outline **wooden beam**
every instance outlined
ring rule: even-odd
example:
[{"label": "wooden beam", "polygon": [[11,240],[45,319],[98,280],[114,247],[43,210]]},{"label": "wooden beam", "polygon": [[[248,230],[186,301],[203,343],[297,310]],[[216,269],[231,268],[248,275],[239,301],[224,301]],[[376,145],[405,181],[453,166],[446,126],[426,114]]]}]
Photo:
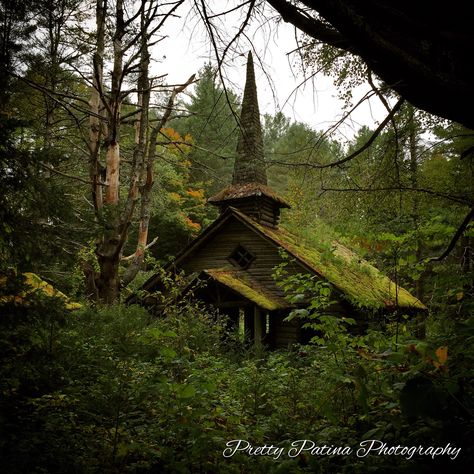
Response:
[{"label": "wooden beam", "polygon": [[254,340],[254,310],[252,306],[248,306],[244,308],[244,329],[246,333],[250,338],[250,340]]},{"label": "wooden beam", "polygon": [[265,334],[264,329],[264,314],[259,306],[255,305],[254,308],[254,341],[257,346],[261,345],[263,338]]},{"label": "wooden beam", "polygon": [[218,309],[221,308],[243,307],[245,307],[249,305],[249,301],[247,300],[233,300],[231,301],[226,301],[218,304],[214,304]]}]

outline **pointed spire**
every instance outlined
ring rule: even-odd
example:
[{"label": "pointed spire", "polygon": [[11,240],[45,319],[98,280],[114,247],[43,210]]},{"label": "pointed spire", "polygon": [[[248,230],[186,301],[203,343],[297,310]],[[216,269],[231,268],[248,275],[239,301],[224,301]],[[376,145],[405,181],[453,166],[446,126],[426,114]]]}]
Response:
[{"label": "pointed spire", "polygon": [[267,185],[266,167],[264,159],[262,129],[261,127],[252,54],[250,52],[248,56],[246,81],[240,119],[240,131],[237,148],[232,185],[225,188],[221,191],[208,199],[209,203],[219,207],[221,214],[225,212],[229,207],[238,210],[263,225],[277,228],[279,221],[281,208],[290,208],[289,204],[270,188]]},{"label": "pointed spire", "polygon": [[247,64],[246,81],[242,105],[240,120],[240,132],[237,147],[237,154],[234,165],[233,184],[258,183],[266,185],[267,181],[263,148],[263,141],[254,69],[252,53],[249,51]]}]

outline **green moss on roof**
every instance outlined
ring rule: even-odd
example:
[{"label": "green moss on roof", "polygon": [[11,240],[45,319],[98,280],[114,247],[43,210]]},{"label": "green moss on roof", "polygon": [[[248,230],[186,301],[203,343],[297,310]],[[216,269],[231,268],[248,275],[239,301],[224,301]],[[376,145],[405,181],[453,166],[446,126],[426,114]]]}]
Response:
[{"label": "green moss on roof", "polygon": [[224,201],[231,201],[245,198],[265,196],[275,201],[281,207],[290,208],[290,205],[274,191],[269,187],[263,184],[254,182],[248,182],[250,183],[234,184],[225,188],[215,195],[209,198],[208,201],[211,204],[216,205]]},{"label": "green moss on roof", "polygon": [[261,307],[270,311],[289,307],[289,304],[284,300],[275,295],[271,294],[256,282],[244,271],[240,271],[229,269],[209,269],[203,271],[205,274],[249,300]]},{"label": "green moss on roof", "polygon": [[377,309],[385,308],[389,309],[399,307],[403,308],[426,309],[422,302],[416,298],[403,288],[395,283],[369,263],[347,248],[337,242],[332,242],[332,247],[324,248],[324,244],[318,245],[311,241],[311,246],[302,243],[299,238],[282,228],[275,229],[264,226],[238,211],[234,210],[238,215],[282,248],[317,274],[328,281],[351,300],[361,306]]},{"label": "green moss on roof", "polygon": [[[36,274],[31,272],[27,272],[22,274],[23,275],[26,288],[17,295],[8,295],[0,297],[0,304],[9,303],[15,303],[20,305],[24,304],[28,304],[28,297],[36,293],[40,293],[45,296],[58,298],[63,300],[65,305],[66,309],[73,310],[81,308],[81,304],[79,303],[73,302],[63,293],[55,288],[50,284],[42,279]],[[7,283],[7,277],[2,275],[0,278],[0,287],[4,288]]]}]

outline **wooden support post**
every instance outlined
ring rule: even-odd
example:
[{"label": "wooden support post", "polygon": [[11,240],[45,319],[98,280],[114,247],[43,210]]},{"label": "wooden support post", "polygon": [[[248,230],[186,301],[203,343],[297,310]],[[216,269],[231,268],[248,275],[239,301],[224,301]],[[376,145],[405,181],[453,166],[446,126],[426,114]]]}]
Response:
[{"label": "wooden support post", "polygon": [[[274,347],[274,321],[273,319],[275,315],[275,311],[270,311],[268,313],[267,312],[269,320],[268,331],[266,335],[266,343],[270,349]],[[265,320],[265,324],[266,326],[266,322]]]},{"label": "wooden support post", "polygon": [[250,338],[250,340],[254,340],[254,310],[252,306],[246,306],[244,309],[244,327],[246,335],[246,336]]},{"label": "wooden support post", "polygon": [[254,340],[256,345],[261,345],[264,335],[265,335],[264,320],[265,315],[261,310],[259,306],[254,306]]}]

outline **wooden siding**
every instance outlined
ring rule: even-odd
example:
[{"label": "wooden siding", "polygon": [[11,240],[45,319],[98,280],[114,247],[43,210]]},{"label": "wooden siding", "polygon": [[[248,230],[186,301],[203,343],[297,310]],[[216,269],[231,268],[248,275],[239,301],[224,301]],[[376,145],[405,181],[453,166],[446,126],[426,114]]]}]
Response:
[{"label": "wooden siding", "polygon": [[280,218],[280,206],[273,200],[265,196],[260,196],[258,197],[253,197],[224,201],[219,205],[220,211],[222,213],[229,207],[234,207],[246,215],[255,218],[259,223],[273,228],[277,228]]},{"label": "wooden siding", "polygon": [[[273,294],[284,297],[284,293],[276,284],[272,276],[274,267],[281,263],[281,259],[278,248],[251,230],[239,221],[231,219],[214,236],[209,239],[200,247],[186,257],[179,265],[186,273],[198,272],[204,269],[220,268],[232,266],[229,256],[237,246],[242,245],[256,257],[246,270],[252,277]],[[296,265],[289,271],[298,272],[306,271],[301,267]]]},{"label": "wooden siding", "polygon": [[300,340],[300,330],[301,322],[294,320],[285,323],[284,318],[288,315],[281,312],[270,312],[269,329],[268,342],[271,348],[279,349],[280,348],[284,349]]}]

